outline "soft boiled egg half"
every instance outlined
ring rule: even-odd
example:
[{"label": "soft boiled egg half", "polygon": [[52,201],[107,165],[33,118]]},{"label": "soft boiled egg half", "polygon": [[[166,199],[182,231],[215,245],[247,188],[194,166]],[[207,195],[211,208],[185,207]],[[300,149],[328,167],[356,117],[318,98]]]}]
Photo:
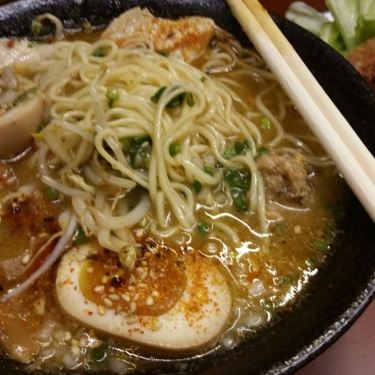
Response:
[{"label": "soft boiled egg half", "polygon": [[228,321],[231,309],[231,295],[226,281],[213,262],[199,254],[186,254],[181,258],[172,249],[156,246],[143,251],[133,271],[125,271],[120,265],[116,254],[102,249],[90,243],[72,249],[63,256],[57,271],[57,297],[63,309],[69,314],[87,325],[134,342],[163,349],[176,350],[189,350],[216,341]]}]

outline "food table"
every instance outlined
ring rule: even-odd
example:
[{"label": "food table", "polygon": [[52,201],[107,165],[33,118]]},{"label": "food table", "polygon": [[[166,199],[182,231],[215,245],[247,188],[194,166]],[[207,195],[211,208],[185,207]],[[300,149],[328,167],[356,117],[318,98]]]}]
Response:
[{"label": "food table", "polygon": [[[375,302],[373,302],[364,313],[344,335],[340,339],[317,358],[302,369],[298,371],[295,375],[352,375],[356,374],[365,375],[375,375]],[[280,14],[284,14],[288,6],[292,2],[289,0],[261,0],[261,3],[270,11]],[[312,5],[319,10],[324,10],[324,0],[306,0],[306,2]],[[0,0],[0,5],[10,1],[5,0]]]}]

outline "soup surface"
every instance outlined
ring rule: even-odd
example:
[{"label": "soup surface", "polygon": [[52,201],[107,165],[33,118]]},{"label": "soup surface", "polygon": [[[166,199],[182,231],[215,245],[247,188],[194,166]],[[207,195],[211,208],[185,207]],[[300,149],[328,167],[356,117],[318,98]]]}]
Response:
[{"label": "soup surface", "polygon": [[[0,306],[0,341],[5,352],[31,370],[108,370],[118,373],[151,366],[149,358],[171,359],[205,354],[217,350],[229,350],[258,332],[277,317],[279,312],[297,302],[306,285],[322,266],[338,233],[337,225],[343,213],[345,186],[339,174],[256,51],[242,48],[234,38],[205,18],[195,17],[173,21],[156,18],[147,11],[136,8],[120,16],[101,34],[81,34],[69,39],[36,46],[20,41],[3,41],[3,48],[11,49],[17,57],[1,70],[2,119],[19,112],[39,98],[44,108],[30,145],[16,146],[3,157],[0,166],[0,283],[3,294]],[[26,48],[28,58],[19,60],[16,53]],[[48,19],[60,29],[60,21],[49,15]],[[20,133],[25,130],[19,120]]]}]

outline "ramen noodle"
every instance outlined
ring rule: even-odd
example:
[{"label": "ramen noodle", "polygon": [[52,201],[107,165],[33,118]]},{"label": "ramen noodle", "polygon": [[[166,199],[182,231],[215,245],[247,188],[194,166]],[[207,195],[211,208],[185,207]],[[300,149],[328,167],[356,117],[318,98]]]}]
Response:
[{"label": "ramen noodle", "polygon": [[[138,8],[123,15],[102,34],[85,39],[85,35],[27,48],[24,41],[17,41],[12,48],[26,48],[27,58],[16,57],[4,68],[0,79],[3,117],[20,113],[27,119],[38,118],[31,145],[12,145],[0,164],[1,239],[0,280],[2,291],[0,314],[1,343],[5,352],[31,370],[108,370],[119,373],[148,366],[148,357],[168,359],[231,349],[274,319],[280,311],[294,303],[326,258],[336,234],[337,215],[341,204],[343,183],[335,168],[259,55],[252,48],[242,48],[236,40],[207,19],[196,17],[173,21],[159,19]],[[192,29],[207,36],[198,46]],[[180,33],[164,35],[160,30],[181,29]],[[43,111],[23,112],[29,104]],[[47,15],[58,26],[59,38],[62,32],[59,20]]]}]

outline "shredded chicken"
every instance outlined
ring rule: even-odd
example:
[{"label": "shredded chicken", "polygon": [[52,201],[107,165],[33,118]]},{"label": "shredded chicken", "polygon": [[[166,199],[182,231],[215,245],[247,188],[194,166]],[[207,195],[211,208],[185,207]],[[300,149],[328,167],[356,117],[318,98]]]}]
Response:
[{"label": "shredded chicken", "polygon": [[186,17],[175,20],[171,20],[155,17],[148,10],[137,7],[126,12],[114,19],[100,37],[114,40],[120,46],[127,45],[138,41],[145,40],[150,43],[152,48],[159,52],[171,52],[189,62],[200,56],[205,50],[215,34],[215,24],[211,19],[203,17]]},{"label": "shredded chicken", "polygon": [[371,86],[375,89],[375,38],[371,38],[357,47],[350,51],[347,58],[351,63],[358,71]]},{"label": "shredded chicken", "polygon": [[309,179],[309,169],[304,157],[300,154],[282,153],[278,153],[272,151],[258,159],[257,165],[263,177],[266,188],[267,199],[283,203],[291,203],[306,204],[311,197],[312,193],[312,188]]}]

